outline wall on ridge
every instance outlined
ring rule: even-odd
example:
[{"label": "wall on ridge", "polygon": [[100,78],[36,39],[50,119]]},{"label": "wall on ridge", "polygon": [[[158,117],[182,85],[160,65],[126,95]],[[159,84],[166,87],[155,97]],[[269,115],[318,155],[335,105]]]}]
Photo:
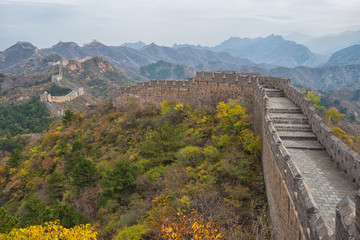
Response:
[{"label": "wall on ridge", "polygon": [[[307,116],[317,137],[345,173],[352,175],[355,181],[360,183],[360,171],[354,171],[360,168],[359,156],[348,149],[338,139],[333,136],[332,132],[323,122],[312,107],[312,104],[301,91],[290,85],[290,80],[281,78],[261,76],[256,73],[216,72],[198,72],[195,77],[186,81],[164,80],[153,80],[149,82],[139,83],[135,86],[129,87],[122,87],[114,98],[113,105],[119,109],[131,107],[136,103],[139,107],[154,106],[159,107],[160,103],[165,100],[178,103],[191,103],[197,108],[207,107],[214,108],[219,101],[226,101],[230,99],[235,99],[241,102],[253,116],[255,133],[262,136],[262,157],[263,169],[270,215],[275,239],[335,239],[345,239],[344,236],[351,236],[355,223],[354,203],[346,201],[339,204],[336,214],[337,218],[335,235],[323,220],[316,204],[308,187],[303,180],[301,174],[277,133],[268,114],[268,99],[265,93],[265,87],[282,89],[288,98],[300,107],[305,116]],[[357,203],[359,224],[360,222],[360,196]]]},{"label": "wall on ridge", "polygon": [[188,81],[179,81],[153,80],[149,82],[139,83],[135,86],[121,88],[118,94],[113,101],[114,106],[120,109],[130,107],[136,103],[139,107],[154,106],[159,107],[160,103],[165,100],[178,103],[190,103],[199,108],[206,107],[214,108],[221,101],[227,101],[234,98],[247,108],[249,113],[253,114],[255,133],[262,136],[263,142],[263,146],[262,157],[264,176],[269,204],[272,225],[274,229],[274,236],[278,239],[306,239],[306,225],[307,219],[302,221],[296,209],[297,207],[290,192],[293,192],[285,182],[282,173],[284,169],[278,166],[278,161],[273,153],[278,146],[273,142],[268,142],[267,137],[269,134],[265,127],[266,123],[264,121],[265,117],[266,101],[265,92],[258,83],[259,82],[269,87],[279,84],[279,82],[289,82],[289,80],[269,77],[262,77],[258,74],[249,73],[221,72],[214,73],[210,72],[201,72]]}]

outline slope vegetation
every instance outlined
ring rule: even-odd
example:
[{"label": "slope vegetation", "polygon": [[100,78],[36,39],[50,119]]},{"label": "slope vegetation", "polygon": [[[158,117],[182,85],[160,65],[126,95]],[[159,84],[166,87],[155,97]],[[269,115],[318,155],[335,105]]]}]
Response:
[{"label": "slope vegetation", "polygon": [[29,146],[23,151],[13,151],[9,158],[0,163],[0,203],[9,213],[20,213],[20,221],[16,227],[25,227],[59,219],[61,225],[69,228],[82,223],[91,222],[97,229],[100,238],[109,239],[169,239],[168,234],[176,233],[180,240],[202,236],[205,239],[253,239],[257,236],[264,239],[270,237],[265,208],[266,204],[259,154],[260,150],[260,139],[254,135],[251,126],[250,117],[240,105],[233,103],[219,103],[216,110],[203,110],[164,101],[159,109],[138,110],[137,105],[130,105],[127,111],[118,112],[106,106],[89,116],[67,112],[62,122],[55,122],[46,135],[36,144]]}]

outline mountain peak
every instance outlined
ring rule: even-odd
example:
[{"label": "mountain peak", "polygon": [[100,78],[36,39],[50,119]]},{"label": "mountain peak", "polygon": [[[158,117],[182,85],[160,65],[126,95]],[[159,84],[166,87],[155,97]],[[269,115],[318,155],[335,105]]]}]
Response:
[{"label": "mountain peak", "polygon": [[288,41],[284,39],[281,35],[276,35],[272,34],[267,37],[263,39],[273,39],[277,40]]},{"label": "mountain peak", "polygon": [[103,47],[107,47],[107,46],[96,40],[93,40],[92,42],[85,44],[84,45],[85,48],[89,47],[96,48]]},{"label": "mountain peak", "polygon": [[14,51],[12,50],[18,49],[35,50],[36,52],[37,48],[37,47],[32,44],[32,43],[24,41],[18,41],[17,43],[10,47],[5,50],[5,52],[10,51]]},{"label": "mountain peak", "polygon": [[51,47],[51,49],[59,48],[68,47],[74,48],[75,47],[79,47],[79,45],[77,43],[73,42],[65,42],[59,41],[59,42]]}]

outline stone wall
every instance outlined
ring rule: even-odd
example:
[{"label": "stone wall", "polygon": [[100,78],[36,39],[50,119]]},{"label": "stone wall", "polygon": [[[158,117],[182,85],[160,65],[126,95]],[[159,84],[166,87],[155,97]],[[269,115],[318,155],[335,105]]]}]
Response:
[{"label": "stone wall", "polygon": [[[195,77],[187,81],[165,80],[153,80],[149,82],[138,83],[134,86],[121,88],[114,97],[113,105],[118,108],[125,108],[136,102],[140,106],[159,106],[163,100],[180,103],[191,103],[196,107],[207,107],[214,108],[219,101],[225,101],[229,99],[236,99],[246,106],[253,117],[255,132],[262,136],[262,161],[271,221],[276,239],[335,239],[345,239],[344,236],[352,236],[355,227],[355,207],[351,207],[351,203],[339,203],[336,220],[336,234],[329,228],[321,217],[317,206],[308,187],[305,183],[298,168],[280,139],[268,115],[268,100],[264,87],[275,88],[284,90],[286,96],[292,101],[299,106],[304,114],[308,118],[314,132],[321,143],[326,147],[327,151],[335,160],[341,169],[352,177],[356,183],[360,183],[360,175],[359,166],[360,162],[359,156],[348,148],[334,136],[332,132],[317,114],[310,100],[298,89],[290,85],[290,79],[262,76],[256,73],[218,72],[198,72]],[[358,219],[360,219],[360,197],[359,200],[359,210]]]},{"label": "stone wall", "polygon": [[61,78],[62,80],[62,75],[58,74],[58,75],[51,75],[52,81],[56,86],[63,88],[68,88],[73,90],[65,96],[53,96],[47,92],[46,91],[40,95],[40,101],[44,103],[47,108],[49,109],[52,114],[60,115],[64,115],[62,110],[54,105],[53,102],[57,102],[58,103],[72,100],[84,94],[84,88],[82,87],[78,88],[74,88],[71,86],[64,85],[60,83]]}]

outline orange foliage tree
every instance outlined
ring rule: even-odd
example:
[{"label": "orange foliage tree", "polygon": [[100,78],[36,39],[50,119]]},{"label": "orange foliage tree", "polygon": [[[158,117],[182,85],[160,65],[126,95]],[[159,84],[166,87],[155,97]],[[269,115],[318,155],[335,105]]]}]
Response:
[{"label": "orange foliage tree", "polygon": [[223,239],[219,231],[215,226],[212,220],[208,221],[205,220],[202,215],[199,215],[196,210],[192,210],[189,216],[182,213],[177,213],[177,215],[174,219],[165,218],[161,226],[160,232],[160,236],[162,239],[173,240],[186,240],[191,239],[195,240],[202,239],[206,239],[210,240],[217,239]]}]

